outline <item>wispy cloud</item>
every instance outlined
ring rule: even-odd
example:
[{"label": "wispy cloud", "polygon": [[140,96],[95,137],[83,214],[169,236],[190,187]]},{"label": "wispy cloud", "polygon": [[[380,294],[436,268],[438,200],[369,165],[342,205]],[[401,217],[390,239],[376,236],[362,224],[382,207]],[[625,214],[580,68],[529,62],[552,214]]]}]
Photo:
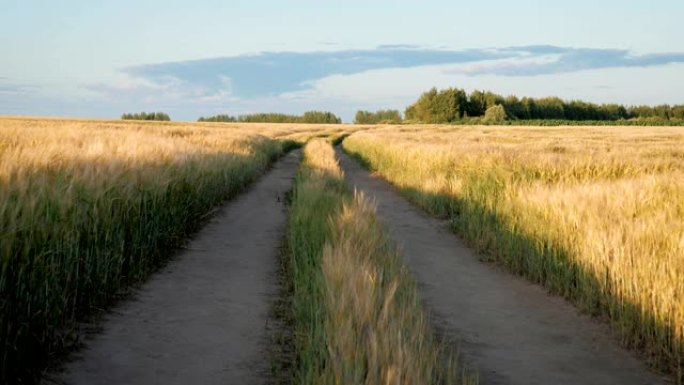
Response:
[{"label": "wispy cloud", "polygon": [[30,84],[26,84],[18,82],[14,82],[5,77],[0,77],[0,95],[4,95],[6,96],[14,94],[26,94],[34,92],[40,87]]},{"label": "wispy cloud", "polygon": [[174,79],[206,95],[228,94],[242,98],[266,97],[310,89],[312,84],[321,79],[334,75],[349,75],[377,69],[402,68],[450,64],[455,65],[448,71],[466,75],[533,76],[576,72],[584,70],[611,68],[646,67],[684,62],[684,53],[672,53],[636,55],[627,50],[609,49],[574,48],[541,45],[485,49],[451,50],[426,48],[408,45],[385,45],[372,50],[347,50],[327,52],[267,52],[258,54],[180,62],[154,64],[125,68],[123,72],[133,78],[145,80],[152,83],[162,83],[170,79]]},{"label": "wispy cloud", "polygon": [[[614,68],[647,67],[664,65],[674,63],[684,63],[684,53],[669,53],[636,55],[627,50],[609,49],[574,48],[565,48],[549,46],[534,46],[530,47],[507,48],[501,51],[510,52],[511,56],[500,61],[505,65],[486,67],[479,71],[472,71],[471,75],[529,76],[566,73],[597,69]],[[520,59],[529,59],[522,65],[515,65],[520,63]]]},{"label": "wispy cloud", "polygon": [[309,88],[311,82],[333,75],[353,74],[375,69],[390,68],[404,68],[438,64],[457,63],[506,58],[508,53],[494,51],[472,50],[452,51],[428,49],[406,46],[385,46],[372,50],[346,50],[342,51],[297,53],[293,52],[269,52],[261,54],[181,62],[154,64],[127,68],[122,71],[133,78],[142,78],[155,82],[170,77],[199,86],[209,93],[227,88],[220,79],[231,78],[229,91],[236,96],[247,98],[270,96]]},{"label": "wispy cloud", "polygon": [[[189,107],[203,107],[209,109],[219,106],[233,104],[238,101],[228,90],[217,87],[207,89],[199,84],[169,76],[152,79],[124,77],[114,83],[101,83],[88,85],[87,89],[99,95],[103,100],[121,104],[121,100],[126,100],[125,105],[134,106],[152,106],[156,108],[171,108],[176,109],[182,106]],[[230,78],[218,78],[219,85],[225,85],[229,88]]]}]

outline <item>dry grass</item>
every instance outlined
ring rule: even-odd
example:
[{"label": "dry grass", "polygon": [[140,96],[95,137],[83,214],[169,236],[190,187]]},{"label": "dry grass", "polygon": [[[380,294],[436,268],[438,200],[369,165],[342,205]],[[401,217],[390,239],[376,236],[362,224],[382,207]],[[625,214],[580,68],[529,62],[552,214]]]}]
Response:
[{"label": "dry grass", "polygon": [[215,206],[234,194],[261,173],[296,140],[303,141],[322,134],[338,136],[352,128],[345,126],[243,124],[235,125],[156,122],[11,118],[0,118],[0,382],[31,381],[46,357],[75,343],[75,320],[106,304],[123,288],[146,277],[167,259],[172,247],[180,244],[212,210]]},{"label": "dry grass", "polygon": [[460,374],[455,358],[444,354],[432,335],[420,306],[416,287],[384,230],[376,221],[374,207],[360,195],[352,196],[346,191],[343,176],[330,145],[322,141],[313,141],[306,146],[304,163],[296,185],[288,230],[294,286],[294,302],[298,357],[298,373],[294,383],[307,384],[436,384],[477,383],[474,377]]},{"label": "dry grass", "polygon": [[500,263],[570,299],[586,310],[609,319],[625,345],[639,348],[647,354],[651,363],[672,372],[679,383],[683,382],[684,350],[684,129],[668,127],[573,127],[537,128],[425,126],[417,127],[401,126],[356,133],[344,142],[345,149],[358,156],[413,200],[435,215],[451,218],[456,231]]}]

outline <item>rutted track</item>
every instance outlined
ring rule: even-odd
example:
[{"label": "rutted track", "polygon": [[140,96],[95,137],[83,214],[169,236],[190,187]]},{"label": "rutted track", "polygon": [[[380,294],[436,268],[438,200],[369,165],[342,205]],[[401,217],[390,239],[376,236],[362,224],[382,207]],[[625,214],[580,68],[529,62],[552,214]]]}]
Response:
[{"label": "rutted track", "polygon": [[377,202],[378,214],[401,247],[406,261],[419,284],[424,301],[432,315],[434,325],[449,339],[458,342],[461,355],[466,363],[480,371],[480,384],[657,384],[665,381],[649,371],[633,354],[619,347],[610,335],[608,328],[578,313],[574,307],[559,298],[548,295],[544,289],[485,264],[438,220],[429,216],[399,195],[386,181],[372,175],[339,149],[338,156],[349,183]]},{"label": "rutted track", "polygon": [[290,189],[299,163],[299,151],[284,157],[250,189],[227,204],[217,216],[188,244],[187,248],[140,289],[132,299],[116,307],[102,322],[103,331],[86,344],[56,381],[67,384],[240,384],[262,384],[268,381],[270,374],[269,356],[267,352],[269,311],[273,298],[278,295],[278,255],[286,222],[285,195]]}]

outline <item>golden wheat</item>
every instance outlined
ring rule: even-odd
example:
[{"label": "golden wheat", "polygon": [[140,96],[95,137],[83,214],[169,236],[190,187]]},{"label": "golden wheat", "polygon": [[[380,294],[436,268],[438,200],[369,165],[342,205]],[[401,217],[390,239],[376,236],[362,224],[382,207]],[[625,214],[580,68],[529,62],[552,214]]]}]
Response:
[{"label": "golden wheat", "polygon": [[681,383],[684,348],[684,129],[668,127],[573,127],[539,128],[428,126],[411,127],[383,127],[354,134],[344,142],[345,149],[361,158],[371,167],[401,189],[403,193],[435,215],[451,218],[455,229],[473,244],[513,270],[547,286],[553,291],[564,295],[592,313],[608,316],[626,345],[638,347],[649,354],[652,364],[670,369]]},{"label": "golden wheat", "polygon": [[244,124],[238,125],[156,122],[16,118],[4,117],[0,122],[0,382],[12,382],[32,376],[47,355],[72,344],[74,321],[94,308],[104,305],[123,287],[144,278],[166,259],[170,248],[180,243],[214,207],[256,177],[295,140],[304,141],[319,135],[341,135],[354,128],[343,126]]}]

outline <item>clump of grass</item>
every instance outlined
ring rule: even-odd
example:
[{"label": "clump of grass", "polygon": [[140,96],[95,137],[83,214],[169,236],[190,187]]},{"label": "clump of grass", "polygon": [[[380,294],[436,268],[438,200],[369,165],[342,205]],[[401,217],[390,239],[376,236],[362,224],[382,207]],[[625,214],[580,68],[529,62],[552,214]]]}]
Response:
[{"label": "clump of grass", "polygon": [[455,231],[499,263],[569,299],[588,312],[609,319],[625,345],[641,349],[653,365],[672,372],[678,384],[684,382],[684,232],[684,160],[672,155],[684,147],[684,132],[678,128],[496,128],[425,126],[400,131],[395,127],[353,134],[344,141],[344,148],[399,188],[402,193],[434,215],[450,218]]},{"label": "clump of grass", "polygon": [[455,357],[446,355],[433,336],[420,305],[415,285],[382,227],[376,220],[374,207],[360,195],[352,195],[346,189],[343,176],[331,146],[317,139],[305,147],[303,164],[298,176],[292,202],[288,232],[294,295],[295,342],[298,360],[295,383],[306,384],[427,384],[431,383],[450,384],[477,382],[473,376],[465,376],[458,369]]},{"label": "clump of grass", "polygon": [[308,384],[317,384],[321,373],[327,365],[328,358],[324,327],[324,321],[326,314],[324,285],[321,269],[321,253],[326,242],[331,235],[328,219],[340,210],[345,188],[342,174],[334,159],[334,154],[319,154],[317,150],[325,151],[327,145],[321,140],[315,140],[306,145],[304,149],[302,165],[296,178],[289,215],[287,238],[291,261],[289,270],[292,274],[294,334],[294,341],[297,352],[297,370],[295,383]]}]

